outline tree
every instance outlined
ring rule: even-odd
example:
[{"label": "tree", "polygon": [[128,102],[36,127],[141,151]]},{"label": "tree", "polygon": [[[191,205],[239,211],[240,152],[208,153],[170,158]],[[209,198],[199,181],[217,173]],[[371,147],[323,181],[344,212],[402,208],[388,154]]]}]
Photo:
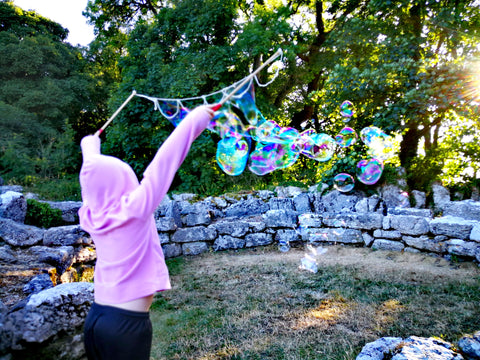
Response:
[{"label": "tree", "polygon": [[[65,134],[73,135],[69,130],[82,113],[91,111],[93,104],[88,90],[92,80],[84,73],[85,65],[81,51],[65,42],[68,31],[59,25],[48,20],[33,12],[25,12],[11,3],[2,1],[0,7],[0,110],[0,172],[8,177],[16,176],[21,182],[27,175],[46,174],[39,162],[48,152],[68,150],[59,148],[57,140]],[[69,169],[78,162],[72,138],[70,144],[64,143],[69,149],[70,157],[64,157],[70,161],[60,166],[63,169]],[[15,156],[23,161],[11,161]]]},{"label": "tree", "polygon": [[[478,50],[480,10],[475,1],[353,0],[315,1],[311,0],[282,2],[272,0],[227,2],[204,1],[158,1],[155,11],[146,9],[138,17],[138,4],[128,4],[121,10],[130,16],[109,18],[124,29],[132,27],[131,19],[135,19],[135,28],[128,32],[128,45],[120,62],[122,79],[118,92],[112,97],[118,105],[132,89],[165,97],[182,97],[203,94],[229,84],[245,75],[279,47],[283,48],[285,68],[275,83],[257,92],[257,103],[266,117],[301,130],[304,124],[309,123],[318,131],[333,134],[345,125],[337,111],[341,101],[348,99],[355,103],[357,112],[351,123],[358,130],[371,124],[380,127],[388,133],[397,132],[402,134],[399,159],[410,175],[409,183],[412,188],[425,188],[441,171],[439,146],[443,127],[453,121],[460,121],[472,104],[461,98],[466,59],[474,57]],[[140,170],[156,146],[150,139],[162,140],[172,130],[166,124],[159,125],[146,113],[148,106],[138,104],[120,117],[117,128],[109,133],[109,143],[121,144],[119,150],[111,149],[135,162]],[[103,20],[108,24],[109,14],[106,7],[95,14],[107,16]],[[428,176],[417,176],[413,170],[423,168]],[[425,156],[419,156],[419,144],[425,144]],[[112,0],[101,2],[105,6],[119,5]],[[437,164],[427,169],[423,164]],[[147,134],[154,129],[157,135]]]}]

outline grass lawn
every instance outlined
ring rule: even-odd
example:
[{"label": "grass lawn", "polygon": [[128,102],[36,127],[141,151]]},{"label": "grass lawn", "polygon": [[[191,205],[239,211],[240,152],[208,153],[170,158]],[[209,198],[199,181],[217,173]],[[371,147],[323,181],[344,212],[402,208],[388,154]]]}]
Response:
[{"label": "grass lawn", "polygon": [[451,263],[443,259],[420,254],[380,251],[361,248],[330,246],[327,253],[319,257],[319,271],[314,273],[299,269],[300,259],[306,254],[303,248],[292,249],[287,253],[282,253],[274,248],[210,253],[199,256],[177,258],[168,261],[173,289],[157,295],[151,313],[154,330],[152,359],[198,359],[202,360],[221,359],[328,359],[354,359],[366,343],[385,336],[407,337],[411,335],[427,337],[434,336],[455,343],[465,334],[480,330],[480,268],[474,263]]}]

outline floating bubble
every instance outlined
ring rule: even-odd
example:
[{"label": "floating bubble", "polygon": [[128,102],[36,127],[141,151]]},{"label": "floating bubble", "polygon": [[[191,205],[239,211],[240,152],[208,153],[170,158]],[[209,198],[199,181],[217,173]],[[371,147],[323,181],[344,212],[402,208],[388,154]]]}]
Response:
[{"label": "floating bubble", "polygon": [[362,160],[357,163],[356,173],[358,180],[367,185],[372,185],[376,183],[380,178],[382,174],[383,170],[383,162],[378,159],[373,158],[366,160]]},{"label": "floating bubble", "polygon": [[349,127],[345,127],[336,135],[335,140],[337,144],[338,145],[345,148],[354,145],[357,139],[357,135],[354,129],[353,129]]},{"label": "floating bubble", "polygon": [[294,143],[298,143],[299,135],[299,131],[291,127],[283,127],[279,126],[276,122],[269,120],[266,121],[256,128],[256,130],[252,131],[253,135],[253,139],[259,142],[268,143],[281,143],[286,144],[296,142]]},{"label": "floating bubble", "polygon": [[365,143],[365,145],[369,146],[371,142],[380,137],[385,137],[386,135],[380,128],[373,126],[363,128],[360,132],[360,136],[361,140]]},{"label": "floating bubble", "polygon": [[327,252],[327,249],[323,247],[319,246],[318,247],[311,245],[313,244],[309,244],[305,247],[307,248],[307,252],[305,255],[301,260],[301,262],[299,268],[302,270],[306,270],[315,273],[318,271],[318,267],[317,260],[318,256],[322,255]]},{"label": "floating bubble", "polygon": [[232,101],[231,99],[232,104],[238,107],[244,115],[249,124],[254,125],[260,124],[265,121],[262,115],[256,106],[255,101],[255,92],[253,84],[253,80],[252,82],[247,83],[244,88],[240,89],[238,95],[233,96]]},{"label": "floating bubble", "polygon": [[244,136],[227,136],[218,141],[217,148],[216,159],[220,168],[226,173],[233,176],[240,175],[244,170],[248,161],[249,145]]},{"label": "floating bubble", "polygon": [[365,128],[361,130],[360,135],[362,140],[368,148],[368,152],[369,156],[383,160],[386,160],[394,155],[394,146],[392,137],[387,135],[380,129],[377,127],[371,126]]},{"label": "floating bubble", "polygon": [[267,143],[274,142],[270,139],[277,137],[280,132],[281,132],[281,128],[276,122],[271,120],[266,121],[256,128],[254,139],[259,142]]},{"label": "floating bubble", "polygon": [[336,189],[341,192],[348,192],[352,190],[354,188],[355,184],[354,178],[349,174],[345,173],[340,173],[335,176],[333,180],[333,184]]},{"label": "floating bubble", "polygon": [[294,143],[289,144],[273,143],[265,144],[261,143],[257,143],[255,150],[250,155],[249,169],[256,175],[264,175],[277,169],[286,168],[296,162],[300,153],[298,146]]},{"label": "floating bubble", "polygon": [[224,111],[220,111],[214,116],[208,125],[207,128],[213,132],[217,133],[221,138],[228,136],[240,135],[244,135],[247,131],[243,124],[237,115],[231,112]]},{"label": "floating bubble", "polygon": [[318,271],[318,267],[316,259],[312,256],[308,254],[307,254],[302,258],[301,259],[301,263],[299,267],[299,269],[304,270],[306,270],[313,273],[317,273]]},{"label": "floating bubble", "polygon": [[320,134],[314,133],[309,136],[304,138],[303,148],[301,151],[304,155],[310,158],[314,159],[318,161],[323,162],[330,160],[335,152],[335,148],[336,144],[332,137],[326,134],[322,133]]},{"label": "floating bubble", "polygon": [[348,118],[348,119],[344,119],[344,121],[349,121],[349,119],[349,118],[353,116],[354,112],[354,107],[352,102],[347,100],[340,105],[340,113],[343,117]]},{"label": "floating bubble", "polygon": [[328,249],[324,247],[320,246],[314,246],[311,244],[306,245],[307,249],[310,253],[311,254],[316,257],[325,254],[328,250]]}]

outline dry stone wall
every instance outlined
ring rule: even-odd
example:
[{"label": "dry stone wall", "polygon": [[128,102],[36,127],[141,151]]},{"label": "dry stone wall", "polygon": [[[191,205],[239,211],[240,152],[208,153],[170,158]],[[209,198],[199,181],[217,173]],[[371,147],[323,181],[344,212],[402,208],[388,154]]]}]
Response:
[{"label": "dry stone wall", "polygon": [[[155,213],[155,217],[159,240],[167,258],[200,254],[207,251],[219,251],[282,244],[293,246],[337,244],[366,247],[380,250],[422,252],[463,260],[480,262],[480,202],[472,200],[450,201],[448,190],[440,186],[434,187],[434,204],[431,209],[425,208],[425,194],[415,191],[415,207],[410,207],[400,188],[390,185],[380,189],[378,195],[368,197],[358,191],[346,194],[315,186],[306,191],[295,187],[277,188],[275,192],[266,190],[241,194],[230,194],[198,200],[194,194],[183,194],[166,197]],[[0,186],[0,261],[3,265],[37,269],[23,288],[24,295],[17,299],[13,295],[0,302],[0,359],[33,358],[42,352],[44,358],[67,359],[79,359],[83,356],[81,332],[85,315],[93,299],[93,285],[88,282],[79,282],[91,276],[96,259],[95,248],[90,236],[81,229],[76,215],[81,203],[77,202],[50,203],[51,206],[62,210],[63,220],[70,225],[45,229],[24,224],[26,209],[26,198],[34,195],[23,193],[20,187]]]}]

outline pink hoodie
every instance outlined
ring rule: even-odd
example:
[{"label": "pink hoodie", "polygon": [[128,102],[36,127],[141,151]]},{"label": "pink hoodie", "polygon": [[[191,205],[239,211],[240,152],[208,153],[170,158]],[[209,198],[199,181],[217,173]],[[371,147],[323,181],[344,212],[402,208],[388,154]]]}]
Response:
[{"label": "pink hoodie", "polygon": [[94,278],[95,300],[102,303],[119,304],[147,296],[159,291],[170,289],[169,277],[158,235],[153,214],[168,190],[176,172],[186,156],[192,143],[205,128],[212,117],[210,111],[203,105],[193,110],[177,127],[162,145],[144,173],[143,180],[139,183],[135,174],[129,165],[114,157],[100,154],[100,140],[98,136],[86,136],[81,142],[83,161],[80,176],[83,204],[79,211],[80,226],[92,236],[96,247],[97,259]]}]

